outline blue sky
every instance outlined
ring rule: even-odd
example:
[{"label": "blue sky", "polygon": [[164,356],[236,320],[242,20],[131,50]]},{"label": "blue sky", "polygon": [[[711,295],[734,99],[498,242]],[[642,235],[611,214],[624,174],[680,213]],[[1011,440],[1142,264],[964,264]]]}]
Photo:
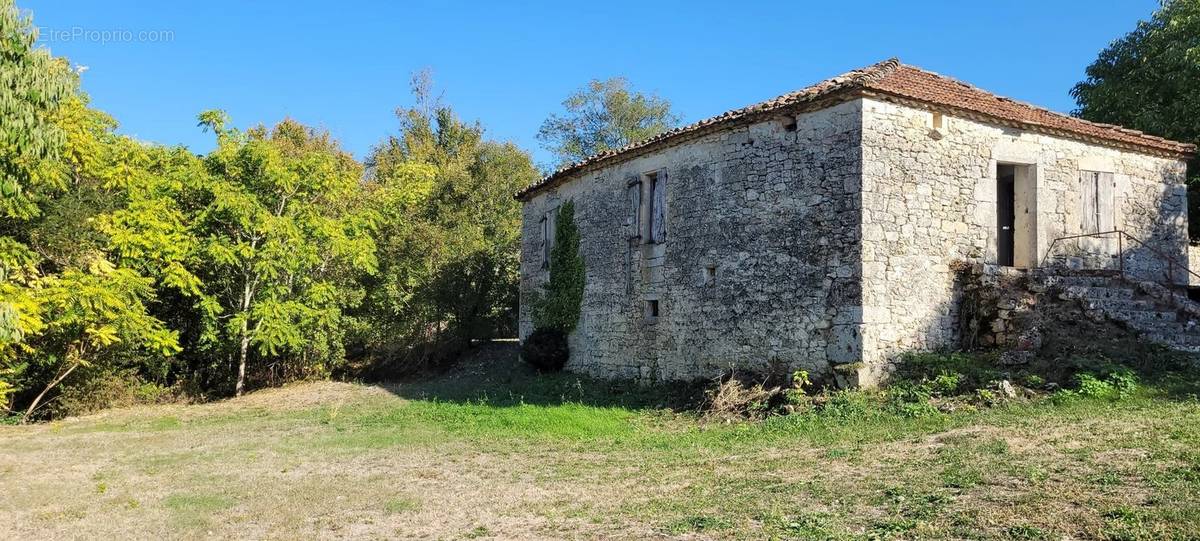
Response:
[{"label": "blue sky", "polygon": [[[410,74],[428,66],[444,98],[463,118],[482,122],[491,138],[513,141],[534,153],[537,162],[548,162],[551,156],[539,148],[534,135],[543,119],[560,108],[562,99],[590,79],[624,75],[640,90],[655,92],[671,100],[685,121],[689,122],[785,93],[836,74],[891,57],[966,81],[994,92],[1067,113],[1075,105],[1067,92],[1102,48],[1152,14],[1157,0],[1084,1],[778,2],[592,2],[573,7],[569,2],[484,2],[250,1],[17,0],[20,7],[31,10],[50,50],[88,68],[83,80],[95,106],[117,117],[122,132],[145,140],[185,145],[200,153],[212,148],[211,136],[196,128],[195,114],[209,108],[225,108],[239,127],[291,118],[327,129],[360,159],[379,139],[396,130],[395,107],[410,104]],[[104,42],[105,31],[118,40]]]}]

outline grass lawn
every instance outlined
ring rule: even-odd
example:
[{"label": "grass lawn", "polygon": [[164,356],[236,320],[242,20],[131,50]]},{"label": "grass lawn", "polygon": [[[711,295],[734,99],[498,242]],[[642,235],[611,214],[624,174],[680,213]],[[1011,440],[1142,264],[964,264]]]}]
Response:
[{"label": "grass lawn", "polygon": [[387,387],[331,383],[304,384],[206,405],[135,408],[34,426],[0,427],[0,538],[427,538],[431,539],[548,538],[818,539],[933,538],[1034,539],[1200,539],[1200,402],[1150,387],[1125,400],[1051,400],[912,418],[876,410],[848,408],[733,425],[704,425],[693,415],[656,407],[659,396],[564,375],[539,378],[504,354],[494,352],[436,379]]}]

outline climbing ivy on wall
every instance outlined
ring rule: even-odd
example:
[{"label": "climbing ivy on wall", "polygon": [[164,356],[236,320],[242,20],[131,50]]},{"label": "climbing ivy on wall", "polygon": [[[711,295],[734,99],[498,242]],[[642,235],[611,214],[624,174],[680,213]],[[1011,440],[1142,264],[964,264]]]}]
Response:
[{"label": "climbing ivy on wall", "polygon": [[555,224],[554,244],[550,254],[550,278],[543,293],[533,300],[533,320],[536,328],[549,328],[568,333],[575,329],[579,320],[585,281],[585,272],[584,263],[579,251],[580,236],[574,219],[574,201],[568,201],[558,209]]}]

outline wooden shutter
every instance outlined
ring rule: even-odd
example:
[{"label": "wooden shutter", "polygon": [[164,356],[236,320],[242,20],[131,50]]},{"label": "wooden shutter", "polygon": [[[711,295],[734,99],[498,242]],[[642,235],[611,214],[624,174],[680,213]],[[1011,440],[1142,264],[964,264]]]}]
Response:
[{"label": "wooden shutter", "polygon": [[1114,182],[1114,175],[1109,172],[1096,173],[1097,177],[1097,226],[1099,231],[1104,232],[1111,231],[1116,229],[1115,221],[1114,198],[1115,187]]},{"label": "wooden shutter", "polygon": [[656,175],[653,188],[652,203],[651,232],[651,241],[655,243],[665,242],[666,234],[665,203],[665,197],[667,177],[665,172],[660,172]]},{"label": "wooden shutter", "polygon": [[627,178],[627,189],[628,209],[629,215],[626,222],[631,226],[629,237],[631,238],[640,236],[642,232],[641,219],[641,194],[642,186],[639,177],[635,176],[631,176]]},{"label": "wooden shutter", "polygon": [[543,268],[549,268],[551,257],[551,253],[554,245],[556,224],[556,218],[557,208],[546,213],[542,220],[543,230]]},{"label": "wooden shutter", "polygon": [[548,220],[546,214],[539,220],[541,243],[541,253],[542,257],[541,266],[544,269],[548,267],[549,259],[549,250],[548,246],[549,242],[548,225]]},{"label": "wooden shutter", "polygon": [[1090,171],[1080,171],[1080,199],[1081,235],[1100,232],[1098,220],[1098,173]]}]

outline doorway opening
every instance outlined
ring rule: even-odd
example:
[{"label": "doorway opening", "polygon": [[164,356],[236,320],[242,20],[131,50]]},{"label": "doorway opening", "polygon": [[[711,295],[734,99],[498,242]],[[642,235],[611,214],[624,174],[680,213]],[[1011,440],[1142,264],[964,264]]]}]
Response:
[{"label": "doorway opening", "polygon": [[996,174],[997,212],[996,250],[997,264],[1019,268],[1031,268],[1037,265],[1037,249],[1036,166],[1021,164],[997,164]]},{"label": "doorway opening", "polygon": [[997,169],[997,264],[1004,266],[1014,266],[1015,238],[1015,207],[1015,186],[1016,166],[1008,164],[998,164]]}]

